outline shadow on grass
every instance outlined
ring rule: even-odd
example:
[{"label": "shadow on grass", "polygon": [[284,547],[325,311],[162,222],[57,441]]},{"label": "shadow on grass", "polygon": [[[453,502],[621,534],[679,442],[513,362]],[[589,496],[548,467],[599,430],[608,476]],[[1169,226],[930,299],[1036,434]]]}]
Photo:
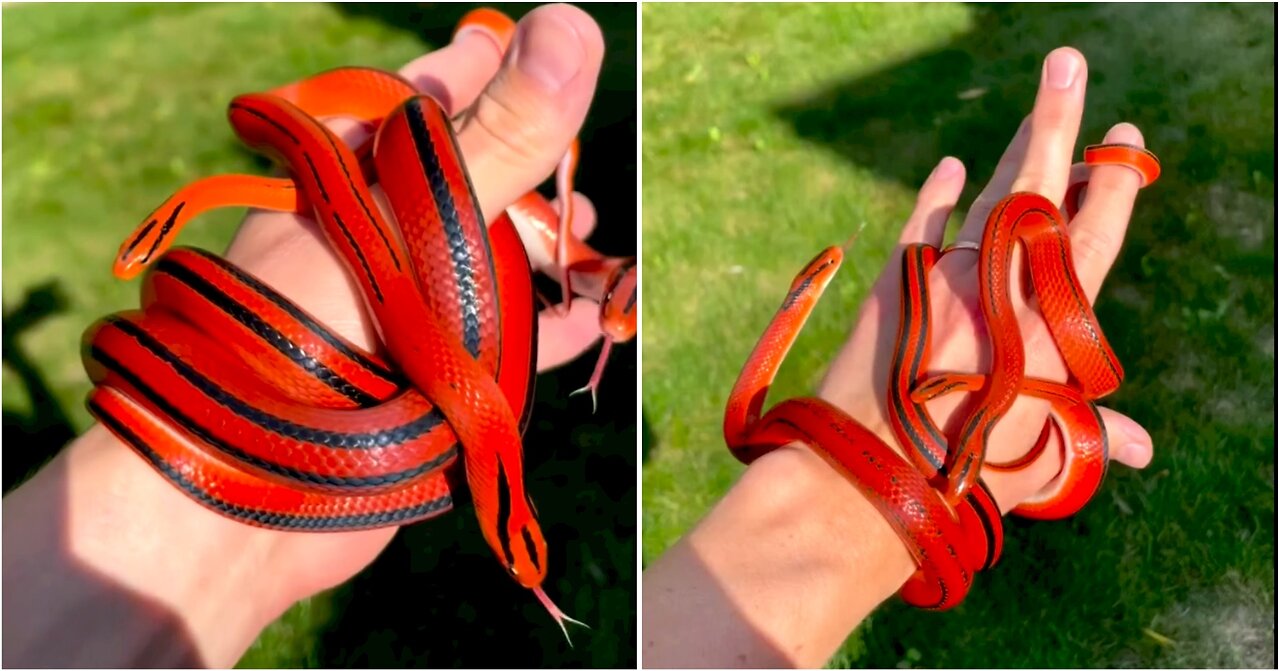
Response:
[{"label": "shadow on grass", "polygon": [[[636,370],[637,344],[616,345],[600,390],[598,411],[592,416],[589,399],[567,396],[590,377],[598,346],[567,366],[538,375],[532,418],[525,436],[526,482],[547,538],[550,569],[544,588],[566,612],[590,625],[590,629],[570,627],[573,648],[530,593],[509,579],[481,538],[474,512],[464,493],[450,514],[403,530],[374,563],[353,580],[334,591],[332,618],[325,626],[315,658],[321,667],[634,667],[636,663]],[[600,86],[580,135],[583,153],[576,188],[593,199],[600,221],[590,243],[605,254],[632,255],[636,250],[636,5],[592,5],[585,7],[605,31],[606,55]],[[340,4],[344,13],[376,19],[418,36],[428,45],[446,45],[459,18],[476,5]],[[532,5],[491,5],[518,19]]]},{"label": "shadow on grass", "polygon": [[18,304],[3,311],[3,363],[18,377],[26,391],[31,407],[29,413],[7,409],[3,410],[3,434],[8,447],[3,454],[3,490],[6,494],[45,464],[65,445],[75,437],[73,425],[35,365],[19,343],[21,335],[43,320],[67,310],[67,298],[57,282],[51,281],[29,289]]},{"label": "shadow on grass", "polygon": [[[1159,182],[1141,195],[1123,250],[1099,301],[1098,314],[1129,374],[1122,391],[1107,402],[1145,424],[1157,442],[1157,460],[1143,473],[1114,468],[1097,500],[1071,520],[1049,524],[1009,520],[1009,545],[1000,566],[980,577],[959,618],[917,613],[895,604],[863,634],[869,653],[855,660],[858,665],[891,667],[905,660],[927,666],[999,666],[1011,659],[1034,666],[1116,664],[1254,666],[1261,657],[1211,657],[1203,651],[1166,649],[1140,632],[1196,594],[1245,573],[1256,581],[1255,542],[1274,550],[1273,524],[1258,533],[1251,516],[1231,512],[1257,505],[1256,515],[1274,521],[1274,474],[1224,483],[1220,474],[1226,462],[1274,464],[1274,423],[1267,435],[1261,413],[1237,425],[1196,414],[1220,375],[1262,400],[1257,411],[1274,405],[1274,376],[1241,373],[1251,366],[1275,367],[1261,330],[1274,331],[1275,141],[1274,92],[1234,82],[1254,68],[1263,87],[1274,80],[1274,7],[1234,5],[1198,6],[1087,5],[975,5],[972,31],[933,51],[778,105],[774,111],[804,138],[908,188],[916,189],[943,155],[958,156],[971,177],[960,202],[968,204],[986,180],[1034,99],[1044,56],[1057,45],[1075,45],[1089,60],[1089,90],[1080,144],[1099,142],[1109,125],[1124,120],[1138,125],[1165,167]],[[1050,654],[1044,636],[1026,636],[1026,626],[1051,620],[1070,644]],[[1185,498],[1224,487],[1224,504],[1191,505]],[[1167,37],[1155,43],[1133,37],[1137,29]],[[1269,627],[1273,647],[1274,627],[1265,617],[1245,627]],[[1206,633],[1217,625],[1208,621],[1194,625]],[[1224,75],[1206,65],[1225,61]],[[1193,565],[1188,556],[1215,557]],[[1193,382],[1167,382],[1191,374]],[[1215,449],[1194,452],[1202,441]],[[1145,509],[1134,515],[1135,497]],[[976,621],[990,626],[973,633]]]},{"label": "shadow on grass", "polygon": [[[135,661],[162,666],[192,667],[205,666],[190,630],[170,607],[138,592],[83,562],[72,547],[68,461],[48,463],[77,435],[69,418],[19,342],[19,337],[43,320],[68,310],[68,300],[59,282],[51,281],[29,288],[21,300],[3,313],[3,363],[20,379],[33,409],[27,414],[5,408],[3,415],[5,446],[3,459],[5,504],[14,508],[12,524],[6,523],[4,542],[27,551],[5,554],[5,569],[29,578],[44,575],[58,576],[63,588],[52,592],[16,583],[5,601],[3,617],[6,626],[22,633],[14,634],[13,645],[5,645],[5,666],[77,666],[97,662],[87,650],[103,650],[102,640],[125,641],[126,653],[136,653]],[[33,607],[64,611],[85,606],[81,603],[67,603],[65,595],[93,595],[94,607],[108,610],[116,616],[110,632],[97,629],[77,632],[89,641],[87,647],[47,645],[48,639],[40,632],[26,631],[20,623],[28,620]],[[15,488],[39,472],[46,483],[57,483],[42,490],[61,492],[52,502],[38,494],[6,496]],[[147,639],[157,643],[141,650],[127,648]],[[94,628],[105,623],[100,619],[87,618]]]},{"label": "shadow on grass", "polygon": [[[918,186],[944,154],[962,158],[972,177],[960,202],[969,202],[993,167],[1034,99],[1044,56],[1055,47],[1071,44],[1089,59],[1089,91],[1082,139],[1095,143],[1112,123],[1124,120],[1137,124],[1149,138],[1188,136],[1184,142],[1154,145],[1166,169],[1162,182],[1206,182],[1214,179],[1226,153],[1237,156],[1251,169],[1275,176],[1273,133],[1262,118],[1245,144],[1211,136],[1204,124],[1188,118],[1195,111],[1175,109],[1168,105],[1168,89],[1185,84],[1189,74],[1171,63],[1184,61],[1163,56],[1186,46],[1174,38],[1157,45],[1122,39],[1114,25],[1135,24],[1156,11],[1170,36],[1197,31],[1203,14],[1245,15],[1245,20],[1273,24],[1271,7],[1221,6],[1209,9],[1165,11],[1152,7],[1113,5],[974,5],[974,28],[958,40],[917,57],[777,106],[775,113],[792,124],[801,137],[839,152],[851,161],[912,187]],[[1241,47],[1257,48],[1265,36],[1241,37]]]}]

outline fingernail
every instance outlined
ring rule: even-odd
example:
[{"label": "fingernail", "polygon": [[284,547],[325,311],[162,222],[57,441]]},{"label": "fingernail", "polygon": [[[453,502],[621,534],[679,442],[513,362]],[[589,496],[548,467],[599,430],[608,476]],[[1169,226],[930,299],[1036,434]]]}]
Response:
[{"label": "fingernail", "polygon": [[943,179],[953,176],[959,171],[960,163],[958,159],[951,157],[944,157],[930,175],[930,179]]},{"label": "fingernail", "polygon": [[571,25],[557,17],[547,17],[530,25],[524,26],[516,39],[516,65],[522,72],[541,84],[549,92],[557,92],[578,74],[586,57],[580,38]]},{"label": "fingernail", "polygon": [[1142,146],[1143,138],[1140,130],[1132,124],[1125,122],[1121,122],[1111,127],[1106,134],[1103,141],[1109,143],[1113,143],[1120,142],[1133,145]]},{"label": "fingernail", "polygon": [[502,47],[497,37],[492,31],[480,26],[465,26],[457,30],[453,36],[452,43],[460,43],[466,38],[481,37],[491,43],[501,53]]},{"label": "fingernail", "polygon": [[460,44],[467,40],[481,40],[489,45],[500,60],[504,55],[504,46],[500,41],[497,36],[490,31],[480,27],[467,27],[461,29],[453,36],[453,44]]},{"label": "fingernail", "polygon": [[1051,53],[1046,60],[1044,77],[1046,84],[1052,88],[1059,89],[1069,88],[1075,80],[1079,67],[1079,62],[1074,53],[1064,49],[1060,49]]}]

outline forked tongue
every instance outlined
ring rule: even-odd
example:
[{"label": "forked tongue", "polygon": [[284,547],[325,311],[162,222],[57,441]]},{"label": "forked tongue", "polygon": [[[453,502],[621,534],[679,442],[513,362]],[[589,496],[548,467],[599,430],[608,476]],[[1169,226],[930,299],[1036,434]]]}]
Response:
[{"label": "forked tongue", "polygon": [[588,625],[569,616],[559,609],[546,594],[541,587],[531,589],[539,601],[561,628],[570,646],[573,647],[572,641],[567,631],[566,622],[572,623],[590,629]]},{"label": "forked tongue", "polygon": [[841,246],[843,251],[847,252],[850,250],[857,239],[866,226],[866,222],[864,220],[846,242]]},{"label": "forked tongue", "polygon": [[601,381],[609,356],[613,342],[612,338],[606,336],[592,375],[587,385],[570,393],[570,396],[590,392],[593,404],[593,415],[597,409],[597,390]]}]

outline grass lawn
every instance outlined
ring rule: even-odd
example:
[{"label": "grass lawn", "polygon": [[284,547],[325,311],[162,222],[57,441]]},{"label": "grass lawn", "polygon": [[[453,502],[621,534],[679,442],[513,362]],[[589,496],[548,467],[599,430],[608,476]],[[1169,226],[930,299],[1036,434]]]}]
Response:
[{"label": "grass lawn", "polygon": [[1042,59],[1054,46],[1073,44],[1089,58],[1090,79],[1082,141],[1096,141],[1117,121],[1135,122],[1164,163],[1160,182],[1142,193],[1125,247],[1096,307],[1128,375],[1125,385],[1108,403],[1144,423],[1155,439],[1156,461],[1143,472],[1115,467],[1097,498],[1076,518],[1052,524],[1009,520],[1004,560],[980,579],[965,604],[946,614],[915,612],[895,602],[883,608],[849,640],[831,664],[885,667],[1275,666],[1275,226],[1274,7],[1261,5],[647,5],[643,7],[643,419],[643,559],[653,561],[699,519],[743,471],[719,438],[724,401],[742,362],[795,272],[822,247],[843,241],[863,221],[868,225],[779,378],[774,399],[810,392],[846,334],[857,306],[887,258],[919,185],[939,158],[949,153],[965,161],[972,179],[962,203],[975,196],[1034,97]]},{"label": "grass lawn", "polygon": [[[3,237],[5,490],[15,485],[91,422],[82,401],[89,388],[78,354],[80,333],[97,317],[137,305],[137,285],[113,280],[110,263],[122,237],[171,192],[193,179],[218,173],[263,171],[263,161],[238,144],[225,121],[225,107],[234,94],[269,88],[338,65],[357,64],[393,68],[447,41],[454,24],[470,6],[266,4],[192,5],[7,5],[3,11]],[[593,629],[576,631],[572,650],[534,600],[506,576],[482,541],[469,504],[442,518],[405,530],[372,566],[347,585],[299,604],[265,632],[241,662],[242,666],[311,666],[626,667],[635,665],[635,344],[615,350],[595,417],[584,420],[585,400],[564,398],[589,377],[594,355],[539,378],[533,422],[526,437],[530,494],[540,506],[553,562],[547,590]],[[593,240],[607,253],[635,253],[635,6],[588,7],[605,29],[607,52],[604,76],[583,135],[583,165],[578,188],[594,198],[604,224]],[[221,211],[183,232],[182,243],[222,251],[240,214]],[[528,6],[503,6],[513,17],[526,13]]]}]

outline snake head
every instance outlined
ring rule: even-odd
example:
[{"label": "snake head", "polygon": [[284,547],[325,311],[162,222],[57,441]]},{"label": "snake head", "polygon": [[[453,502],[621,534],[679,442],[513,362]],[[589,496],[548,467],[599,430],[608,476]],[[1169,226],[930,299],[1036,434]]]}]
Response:
[{"label": "snake head", "polygon": [[546,544],[535,515],[534,507],[523,487],[523,483],[519,477],[515,477],[500,456],[497,465],[497,479],[491,483],[496,486],[496,516],[480,512],[481,525],[487,540],[502,564],[513,578],[525,588],[539,587],[545,577],[547,562]]},{"label": "snake head", "polygon": [[636,264],[634,258],[621,260],[612,271],[605,285],[606,291],[601,301],[600,326],[603,333],[616,342],[626,342],[635,336],[637,316],[636,310],[637,286]]},{"label": "snake head", "polygon": [[794,279],[780,310],[788,311],[794,308],[799,302],[804,302],[807,311],[812,308],[841,265],[844,256],[842,247],[828,247],[814,257]]},{"label": "snake head", "polygon": [[530,516],[525,522],[510,525],[504,538],[506,566],[510,574],[518,583],[527,588],[534,588],[540,586],[546,574],[546,544],[536,520]]}]

